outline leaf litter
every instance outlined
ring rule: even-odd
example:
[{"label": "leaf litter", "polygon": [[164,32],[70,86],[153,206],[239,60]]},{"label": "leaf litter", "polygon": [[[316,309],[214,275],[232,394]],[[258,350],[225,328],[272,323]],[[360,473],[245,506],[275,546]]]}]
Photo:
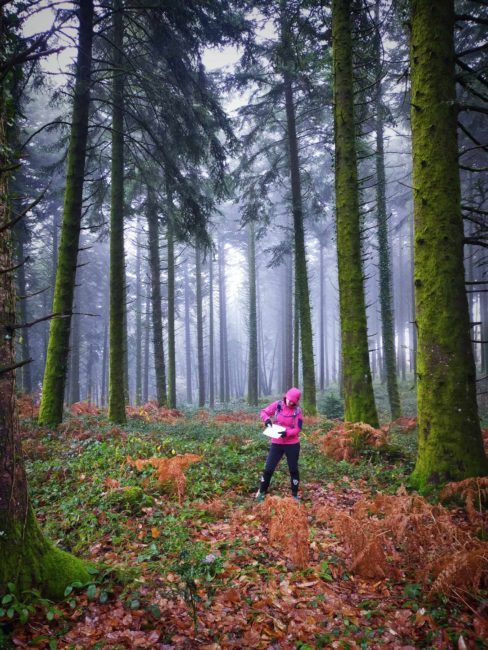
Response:
[{"label": "leaf litter", "polygon": [[[33,426],[24,435],[32,459],[38,446],[51,448],[56,457],[68,459],[87,450],[99,454],[99,498],[94,500],[96,531],[80,545],[78,553],[111,570],[109,584],[100,581],[76,590],[76,596],[61,604],[54,620],[47,621],[41,610],[24,625],[16,624],[11,635],[14,648],[151,648],[169,650],[182,648],[296,650],[315,648],[479,648],[488,634],[484,597],[487,585],[487,544],[480,532],[486,524],[486,516],[480,507],[473,515],[475,500],[467,484],[458,488],[470,505],[470,513],[430,503],[401,489],[396,495],[374,491],[366,478],[338,474],[331,481],[314,481],[311,473],[302,486],[303,498],[300,503],[286,496],[286,476],[275,481],[274,494],[256,506],[250,490],[235,473],[236,422],[222,417],[213,422],[205,411],[197,413],[198,434],[188,435],[176,454],[177,435],[172,435],[170,426],[189,426],[189,422],[176,413],[164,421],[165,428],[142,433],[111,428],[100,415],[79,413],[46,442]],[[113,491],[138,496],[137,486],[152,495],[152,504],[140,503],[118,511],[103,509],[100,496]],[[220,483],[211,458],[216,438],[199,444],[202,429],[229,440],[229,450],[220,450],[220,470],[227,475]],[[241,438],[241,450],[251,446],[246,466],[250,475],[254,470],[250,456],[261,462],[262,448],[250,441],[248,429]],[[62,535],[62,501],[46,516],[47,504],[34,495],[47,523],[54,518]],[[81,490],[94,489],[95,478],[87,482],[68,468],[62,476]],[[114,447],[118,461],[104,468],[102,446]],[[42,466],[42,459],[28,470],[34,475]],[[476,496],[484,495],[485,484],[476,487]],[[224,482],[231,486],[223,492],[217,488]],[[447,497],[457,489],[450,486]]]}]

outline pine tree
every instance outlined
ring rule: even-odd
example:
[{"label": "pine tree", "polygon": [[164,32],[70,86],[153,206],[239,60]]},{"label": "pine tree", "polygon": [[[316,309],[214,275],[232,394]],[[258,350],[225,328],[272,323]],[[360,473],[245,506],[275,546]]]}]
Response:
[{"label": "pine tree", "polygon": [[53,304],[53,312],[57,316],[51,323],[39,418],[40,424],[57,425],[62,421],[64,393],[69,349],[69,340],[81,224],[88,126],[92,57],[93,19],[93,0],[80,3],[79,14],[79,38],[73,106],[62,226],[59,246]]},{"label": "pine tree", "polygon": [[[82,561],[52,545],[44,536],[37,522],[30,502],[22,451],[16,403],[15,376],[15,356],[16,304],[13,273],[14,265],[11,254],[12,245],[11,236],[12,216],[8,200],[9,190],[9,171],[16,166],[11,154],[11,143],[8,137],[7,126],[16,115],[17,106],[12,98],[11,76],[18,76],[21,62],[40,56],[39,50],[46,49],[43,39],[38,44],[24,45],[14,32],[15,21],[20,21],[20,17],[0,6],[0,248],[0,361],[0,589],[4,589],[8,583],[13,583],[18,593],[37,587],[47,598],[62,598],[66,585],[76,580],[86,582],[90,577],[86,566]],[[91,23],[91,2],[86,2],[86,15],[81,19]]]},{"label": "pine tree", "polygon": [[410,56],[412,85],[411,114],[413,149],[414,223],[414,276],[417,331],[418,335],[417,376],[419,447],[412,483],[421,490],[427,491],[439,483],[488,474],[488,463],[483,448],[476,399],[476,376],[470,338],[470,324],[464,282],[463,249],[463,223],[461,213],[457,137],[457,121],[458,111],[456,99],[453,32],[454,28],[454,4],[452,0],[413,0],[411,7],[411,33]]},{"label": "pine tree", "polygon": [[359,211],[356,145],[354,115],[350,0],[334,0],[332,11],[332,27],[334,82],[335,175],[336,195],[337,245],[339,282],[342,362],[342,382],[345,404],[345,420],[350,421],[362,421],[374,426],[379,426],[374,398],[369,359],[363,273],[361,259],[360,224]]}]

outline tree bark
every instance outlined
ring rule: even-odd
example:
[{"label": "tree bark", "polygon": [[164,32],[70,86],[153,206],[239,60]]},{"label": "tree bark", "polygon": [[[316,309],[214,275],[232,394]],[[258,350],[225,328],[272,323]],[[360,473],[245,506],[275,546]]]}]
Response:
[{"label": "tree bark", "polygon": [[79,38],[70,140],[68,154],[66,187],[64,199],[64,206],[53,302],[53,312],[61,316],[51,321],[47,355],[39,417],[40,424],[57,425],[62,421],[64,392],[69,348],[70,325],[78,255],[83,196],[91,77],[93,22],[93,0],[80,3],[79,18]]},{"label": "tree bark", "polygon": [[184,276],[185,290],[184,288],[185,310],[185,356],[186,366],[185,364],[186,372],[186,400],[188,404],[192,404],[193,395],[192,384],[191,345],[190,322],[190,291],[188,273],[188,259],[185,263]]},{"label": "tree bark", "polygon": [[214,288],[213,259],[212,253],[210,253],[209,260],[209,358],[209,405],[212,410],[215,406],[215,379],[214,340]]},{"label": "tree bark", "polygon": [[255,231],[254,222],[248,223],[248,279],[249,293],[248,348],[248,391],[247,400],[249,405],[253,406],[257,406],[258,402],[258,352],[257,329],[256,281],[256,264],[255,241]]},{"label": "tree bark", "polygon": [[295,256],[296,292],[295,298],[298,306],[300,323],[300,336],[303,382],[303,409],[305,413],[312,415],[316,414],[316,390],[310,298],[306,257],[300,172],[300,166],[296,125],[295,107],[293,93],[292,78],[289,66],[291,47],[291,34],[288,26],[286,0],[281,0],[281,36],[283,51],[283,77],[287,126],[287,133],[292,200],[292,207],[294,231],[294,252]]},{"label": "tree bark", "polygon": [[114,0],[113,9],[113,72],[112,145],[111,194],[110,230],[110,306],[109,329],[109,392],[108,415],[110,421],[123,424],[126,420],[125,407],[126,365],[125,308],[126,304],[124,238],[124,89],[125,73],[123,69],[123,48],[124,32],[122,0]]},{"label": "tree bark", "polygon": [[228,403],[230,396],[229,370],[228,355],[227,322],[226,288],[225,277],[225,245],[222,239],[219,238],[218,248],[219,270],[219,390],[219,398],[221,403]]},{"label": "tree bark", "polygon": [[136,295],[135,308],[136,312],[135,325],[135,333],[136,337],[135,346],[135,396],[134,401],[136,406],[141,405],[142,395],[142,297],[141,274],[141,223],[138,215],[136,226],[137,230],[136,241]]},{"label": "tree bark", "polygon": [[198,371],[198,391],[199,399],[198,404],[201,409],[205,404],[205,369],[204,358],[203,335],[203,302],[201,256],[201,252],[199,244],[197,242],[195,252],[196,293],[196,305],[197,345]]},{"label": "tree bark", "polygon": [[168,403],[170,408],[176,408],[176,364],[175,341],[175,270],[173,204],[171,194],[168,190],[168,212],[167,235],[167,280],[168,328]]},{"label": "tree bark", "polygon": [[417,329],[418,335],[417,380],[419,442],[417,461],[411,482],[425,493],[437,484],[488,474],[488,461],[484,453],[476,400],[476,380],[464,279],[463,252],[463,223],[460,205],[460,188],[458,160],[454,49],[454,4],[452,0],[412,0],[410,57],[412,85],[411,98],[411,114],[413,150],[414,224],[414,278]]},{"label": "tree bark", "polygon": [[147,203],[147,211],[149,246],[149,256],[151,275],[151,293],[152,315],[156,383],[156,387],[157,401],[159,406],[167,406],[166,375],[164,353],[161,296],[161,284],[160,277],[161,269],[159,247],[159,227],[157,209],[153,189],[148,186]]},{"label": "tree bark", "polygon": [[379,269],[379,285],[381,316],[383,351],[382,375],[386,377],[387,389],[392,420],[399,418],[401,414],[401,408],[397,377],[395,341],[395,331],[392,290],[390,253],[388,233],[388,224],[386,198],[386,185],[384,143],[383,96],[381,77],[382,72],[381,59],[381,48],[379,0],[375,1],[375,55],[377,70],[377,84],[375,98],[376,169],[377,183],[376,187]]},{"label": "tree bark", "polygon": [[[15,341],[16,303],[13,273],[7,270],[12,268],[12,249],[11,232],[7,225],[11,220],[11,213],[8,201],[9,186],[7,173],[0,173],[0,500],[0,587],[2,591],[9,582],[15,585],[18,593],[35,588],[48,598],[62,598],[66,585],[75,580],[89,581],[89,574],[84,563],[71,555],[52,546],[43,535],[39,527],[30,504],[22,451],[17,410],[15,384],[15,372],[8,369],[15,365]],[[7,107],[13,109],[10,91],[4,78],[0,88],[0,166],[2,170],[11,167],[13,162],[9,157],[10,148],[7,136]],[[9,24],[0,6],[0,60],[6,61],[6,45],[14,40],[8,32]],[[87,14],[82,18],[91,25],[91,3],[87,2]]]},{"label": "tree bark", "polygon": [[341,365],[346,421],[361,421],[378,427],[378,419],[373,392],[368,348],[367,327],[361,254],[356,145],[354,118],[350,0],[334,0],[332,14],[333,61],[334,87],[335,169],[337,237],[338,266],[340,305],[342,365]]}]

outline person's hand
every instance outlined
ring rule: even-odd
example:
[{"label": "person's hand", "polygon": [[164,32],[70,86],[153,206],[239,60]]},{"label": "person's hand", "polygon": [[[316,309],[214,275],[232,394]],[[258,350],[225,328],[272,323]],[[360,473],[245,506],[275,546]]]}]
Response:
[{"label": "person's hand", "polygon": [[265,426],[268,427],[272,427],[272,420],[269,418],[267,418],[265,422]]},{"label": "person's hand", "polygon": [[287,434],[286,430],[284,431],[279,435],[283,438],[284,438],[288,435]]}]

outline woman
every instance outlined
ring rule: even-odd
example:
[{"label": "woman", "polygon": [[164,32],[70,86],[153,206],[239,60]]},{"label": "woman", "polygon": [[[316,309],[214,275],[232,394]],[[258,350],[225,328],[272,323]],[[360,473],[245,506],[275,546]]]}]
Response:
[{"label": "woman", "polygon": [[299,435],[303,424],[302,412],[298,405],[301,395],[300,390],[294,387],[289,389],[283,399],[272,403],[263,409],[260,414],[261,420],[268,426],[272,426],[274,417],[274,423],[286,428],[279,438],[273,438],[268,455],[259,488],[256,494],[256,500],[260,501],[264,500],[273,474],[282,456],[286,455],[290,475],[292,496],[298,500],[299,475],[298,464],[300,449]]}]

